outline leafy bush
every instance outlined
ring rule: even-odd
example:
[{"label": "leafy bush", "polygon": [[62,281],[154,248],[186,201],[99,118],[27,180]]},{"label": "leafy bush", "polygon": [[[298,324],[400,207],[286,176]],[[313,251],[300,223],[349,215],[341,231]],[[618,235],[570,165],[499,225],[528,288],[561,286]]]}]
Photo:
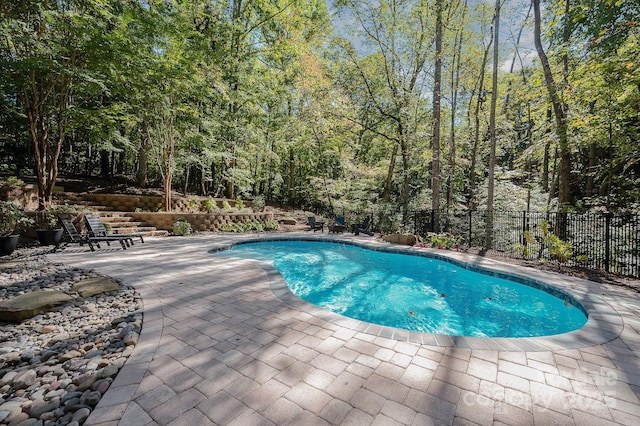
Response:
[{"label": "leafy bush", "polygon": [[525,231],[524,238],[527,244],[514,244],[513,249],[523,257],[528,258],[532,253],[537,244],[537,241],[534,234],[529,231]]},{"label": "leafy bush", "polygon": [[4,187],[11,188],[22,186],[25,182],[14,176],[10,176],[5,178],[0,178],[0,187]]},{"label": "leafy bush", "polygon": [[217,210],[217,203],[213,197],[209,196],[204,202],[203,205],[204,209],[208,212],[213,212],[213,211]]},{"label": "leafy bush", "polygon": [[430,241],[432,247],[436,248],[447,249],[457,248],[460,244],[463,238],[449,233],[427,233],[427,240]]},{"label": "leafy bush", "polygon": [[33,219],[29,218],[19,204],[15,202],[0,201],[0,236],[6,236],[23,231],[27,229],[34,224]]},{"label": "leafy bush", "polygon": [[542,234],[542,244],[539,253],[538,258],[540,258],[545,247],[548,249],[549,257],[560,262],[565,262],[571,258],[572,252],[572,246],[570,242],[563,241],[556,235],[552,233],[548,222],[543,220],[537,225]]},{"label": "leafy bush", "polygon": [[246,222],[228,222],[220,226],[220,230],[225,232],[229,232],[242,233],[253,231],[260,232],[276,230],[278,229],[278,223],[273,221],[269,221],[264,223],[257,221],[250,221]]},{"label": "leafy bush", "polygon": [[266,205],[265,199],[263,195],[258,195],[253,198],[252,203],[251,205],[254,212],[258,212],[263,211]]},{"label": "leafy bush", "polygon": [[188,201],[188,207],[189,211],[193,212],[197,212],[200,211],[200,202],[198,198],[194,196]]},{"label": "leafy bush", "polygon": [[58,217],[59,214],[68,213],[74,212],[75,210],[67,204],[63,204],[65,205],[53,206],[48,209],[36,212],[35,217],[36,228],[40,229],[51,230],[60,228]]},{"label": "leafy bush", "polygon": [[192,231],[192,228],[188,221],[183,217],[181,217],[174,223],[172,231],[174,235],[179,236],[184,236],[191,235]]},{"label": "leafy bush", "polygon": [[276,231],[279,229],[279,225],[277,221],[266,221],[264,225],[264,229],[267,231]]},{"label": "leafy bush", "polygon": [[222,205],[222,210],[226,212],[230,212],[235,211],[235,209],[231,207],[231,206],[227,200],[223,200]]},{"label": "leafy bush", "polygon": [[549,254],[551,258],[563,263],[567,261],[571,258],[572,252],[572,246],[570,242],[566,242],[561,240],[557,235],[551,234],[548,239],[547,242],[549,250]]},{"label": "leafy bush", "polygon": [[235,207],[239,210],[241,210],[246,207],[245,206],[243,201],[241,197],[239,195],[236,200],[236,205]]}]

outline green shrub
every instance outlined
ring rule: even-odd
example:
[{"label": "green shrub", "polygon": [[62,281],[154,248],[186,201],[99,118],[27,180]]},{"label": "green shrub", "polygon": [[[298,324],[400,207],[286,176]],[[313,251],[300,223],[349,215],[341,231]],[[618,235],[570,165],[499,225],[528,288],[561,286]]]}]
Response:
[{"label": "green shrub", "polygon": [[188,201],[188,210],[192,212],[196,212],[200,211],[200,202],[198,198],[194,196]]},{"label": "green shrub", "polygon": [[540,258],[545,247],[548,249],[549,255],[550,258],[564,263],[570,259],[572,255],[572,246],[570,242],[563,241],[556,235],[551,232],[549,223],[544,220],[537,225],[542,234],[542,242],[539,253],[538,258]]},{"label": "green shrub", "polygon": [[19,233],[26,230],[34,224],[33,219],[29,218],[18,203],[9,201],[0,201],[0,236],[7,236],[15,233]]},{"label": "green shrub", "polygon": [[220,230],[226,232],[244,233],[253,231],[258,232],[270,231],[278,229],[278,223],[274,221],[271,221],[264,223],[257,221],[249,221],[247,222],[228,222],[220,226]]},{"label": "green shrub", "polygon": [[446,249],[450,249],[455,248],[459,246],[462,240],[462,238],[449,233],[428,233],[427,236],[428,241],[430,241],[432,247]]},{"label": "green shrub", "polygon": [[184,236],[191,235],[192,231],[192,228],[188,221],[183,217],[181,217],[174,223],[172,231],[174,235],[179,236]]},{"label": "green shrub", "polygon": [[242,196],[238,196],[236,200],[236,205],[235,207],[239,210],[241,210],[246,207],[245,206],[243,201],[241,197]]},{"label": "green shrub", "polygon": [[25,182],[23,181],[17,177],[13,176],[11,176],[4,178],[0,178],[0,187],[4,187],[11,188],[22,186]]},{"label": "green shrub", "polygon": [[213,197],[209,196],[204,202],[203,205],[204,209],[208,212],[213,212],[213,211],[217,210],[217,203]]},{"label": "green shrub", "polygon": [[279,229],[279,225],[277,221],[266,221],[264,225],[264,229],[267,231],[275,231]]},{"label": "green shrub", "polygon": [[235,209],[231,207],[231,206],[227,200],[223,200],[222,205],[222,210],[226,212],[234,211]]},{"label": "green shrub", "polygon": [[264,196],[260,195],[254,197],[252,201],[251,206],[254,212],[259,212],[263,211],[266,204]]}]

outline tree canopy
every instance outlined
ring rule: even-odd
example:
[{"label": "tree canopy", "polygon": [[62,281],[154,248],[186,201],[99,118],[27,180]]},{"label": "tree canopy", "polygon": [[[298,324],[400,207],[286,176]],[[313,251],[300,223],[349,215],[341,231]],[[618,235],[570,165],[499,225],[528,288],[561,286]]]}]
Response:
[{"label": "tree canopy", "polygon": [[2,0],[0,31],[0,172],[37,176],[41,208],[48,206],[59,171],[72,176],[98,176],[139,186],[162,187],[168,201],[172,191],[233,198],[263,196],[269,202],[298,207],[321,206],[329,212],[374,212],[389,228],[402,229],[414,209],[577,209],[640,210],[640,6],[620,0],[476,2],[457,0],[382,0],[378,2],[305,0]]}]

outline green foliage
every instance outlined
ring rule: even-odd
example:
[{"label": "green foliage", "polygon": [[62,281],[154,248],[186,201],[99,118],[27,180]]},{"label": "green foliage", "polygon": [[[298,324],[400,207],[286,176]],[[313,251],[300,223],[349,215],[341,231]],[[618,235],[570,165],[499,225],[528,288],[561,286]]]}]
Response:
[{"label": "green foliage", "polygon": [[426,239],[430,242],[431,246],[435,248],[446,249],[453,249],[458,248],[463,240],[462,236],[458,236],[448,233],[434,233],[430,232],[432,233],[427,233]]},{"label": "green foliage", "polygon": [[235,211],[235,208],[231,207],[231,206],[227,200],[223,200],[222,205],[222,210],[225,212],[231,212]]},{"label": "green foliage", "polygon": [[198,197],[193,196],[195,197],[190,198],[188,202],[188,208],[190,212],[196,212],[200,211],[200,202],[198,198]]},{"label": "green foliage", "polygon": [[260,212],[264,210],[266,204],[265,199],[263,195],[256,195],[251,202],[251,206],[254,212]]},{"label": "green foliage", "polygon": [[0,236],[5,236],[24,231],[34,224],[34,220],[28,217],[20,205],[14,202],[0,201]]},{"label": "green foliage", "polygon": [[180,217],[174,224],[172,230],[173,235],[180,236],[184,236],[191,235],[192,231],[192,228],[190,224],[185,217]]},{"label": "green foliage", "polygon": [[228,222],[220,226],[220,230],[226,232],[243,233],[252,232],[250,231],[259,232],[270,231],[277,230],[279,226],[277,222],[272,221],[268,221],[264,223],[257,221],[248,221],[246,222]]},{"label": "green foliage", "polygon": [[217,210],[217,203],[215,199],[210,196],[203,202],[203,206],[204,210],[211,213]]},{"label": "green foliage", "polygon": [[539,259],[545,248],[548,249],[549,257],[562,263],[566,262],[571,258],[572,252],[572,246],[570,242],[562,241],[558,236],[551,232],[549,223],[546,221],[542,221],[537,225],[542,235],[542,241],[539,254]]},{"label": "green foliage", "polygon": [[523,257],[527,258],[533,254],[536,246],[537,246],[537,241],[534,234],[530,231],[525,231],[524,237],[526,244],[514,244],[513,249]]},{"label": "green foliage", "polygon": [[235,207],[239,210],[241,210],[245,208],[244,202],[243,201],[240,195],[236,199],[236,203]]},{"label": "green foliage", "polygon": [[54,206],[47,209],[35,212],[35,224],[38,229],[52,230],[61,228],[60,223],[59,225],[58,215],[68,213],[75,212],[76,210],[67,204],[62,205]]},{"label": "green foliage", "polygon": [[5,178],[0,178],[0,188],[11,188],[18,187],[24,185],[24,181],[14,176],[10,176]]},{"label": "green foliage", "polygon": [[[266,202],[306,208],[315,203],[357,222],[370,212],[377,227],[389,232],[412,229],[405,210],[428,208],[434,196],[430,182],[438,176],[453,208],[472,205],[481,209],[486,202],[487,145],[482,138],[474,145],[474,134],[487,135],[487,79],[479,81],[493,13],[490,2],[475,2],[465,10],[461,2],[449,4],[443,44],[443,73],[442,135],[440,176],[433,175],[434,152],[429,141],[433,125],[431,108],[433,56],[434,10],[433,3],[379,1],[373,9],[365,2],[343,0],[333,3],[352,20],[346,31],[356,35],[358,46],[347,40],[329,39],[331,19],[324,2],[235,1],[141,2],[86,1],[48,2],[38,0],[4,2],[0,50],[0,127],[2,170],[30,172],[60,163],[64,172],[97,175],[98,156],[102,156],[105,176],[115,172],[155,188],[166,181],[165,192],[175,188],[202,195],[219,194],[238,200],[237,211],[245,209],[241,197],[253,200],[253,209],[259,211]],[[589,0],[569,4],[570,45],[562,45],[564,3],[545,4],[548,51],[552,64],[560,64],[566,52],[568,69],[554,68],[563,101],[567,105],[573,198],[581,208],[640,209],[640,166],[638,111],[640,103],[640,50],[637,1]],[[546,116],[550,106],[537,62],[514,73],[500,71],[497,178],[494,205],[497,210],[556,209],[551,182],[559,167],[555,123]],[[28,105],[43,107],[34,112],[32,122],[47,130],[37,142],[30,139]],[[47,143],[47,159],[26,158],[34,142]],[[504,9],[503,21],[521,25],[519,10]],[[189,205],[189,210],[217,211],[207,200],[201,206]],[[60,159],[53,158],[59,145],[63,149]],[[456,40],[463,41],[459,54],[454,48]],[[459,81],[453,79],[457,64],[460,68]],[[226,203],[221,209],[236,212]]]}]

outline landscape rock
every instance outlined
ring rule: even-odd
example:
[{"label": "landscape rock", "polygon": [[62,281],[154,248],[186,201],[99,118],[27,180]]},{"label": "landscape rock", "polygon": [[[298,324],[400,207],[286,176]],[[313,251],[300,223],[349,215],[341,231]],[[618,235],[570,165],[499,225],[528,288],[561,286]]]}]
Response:
[{"label": "landscape rock", "polygon": [[396,234],[389,234],[380,237],[385,241],[392,243],[404,245],[412,246],[416,244],[416,238],[414,235]]},{"label": "landscape rock", "polygon": [[61,291],[55,291],[39,290],[23,294],[4,301],[0,302],[0,321],[17,322],[33,317],[38,314],[45,311],[73,302],[73,298],[67,294]]},{"label": "landscape rock", "polygon": [[97,278],[85,279],[72,285],[72,290],[78,292],[81,297],[86,298],[108,292],[119,290],[121,287],[119,283],[110,278],[104,277],[95,277]]}]

